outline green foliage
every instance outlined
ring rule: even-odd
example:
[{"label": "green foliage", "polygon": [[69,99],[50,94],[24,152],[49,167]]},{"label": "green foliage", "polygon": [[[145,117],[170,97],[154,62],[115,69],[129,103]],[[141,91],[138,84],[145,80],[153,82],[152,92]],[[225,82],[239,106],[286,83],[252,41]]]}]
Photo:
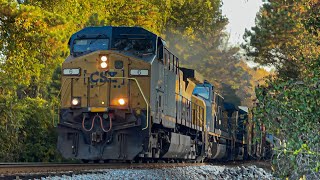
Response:
[{"label": "green foliage", "polygon": [[[56,137],[53,132],[53,128],[51,120],[52,115],[50,102],[44,100],[48,95],[48,89],[53,71],[56,66],[61,63],[63,59],[61,55],[66,53],[66,40],[62,31],[65,20],[63,17],[44,10],[36,6],[24,5],[19,4],[13,1],[0,1],[0,50],[1,54],[0,59],[0,102],[0,138],[1,142],[0,161],[47,161],[57,159],[55,148]],[[34,155],[29,157],[25,155],[29,153]]]},{"label": "green foliage", "polygon": [[[10,83],[13,89],[13,90],[18,88],[25,93],[26,96],[36,97],[40,95],[44,95],[47,84],[51,78],[53,70],[56,66],[58,64],[62,62],[60,55],[63,51],[64,43],[63,38],[60,32],[65,19],[60,16],[44,11],[37,7],[26,5],[21,5],[10,3],[10,8],[8,5],[2,4],[0,10],[1,28],[0,26],[1,38],[0,40],[2,56],[1,60],[5,62],[0,65],[1,72],[1,83]],[[5,77],[10,74],[10,79]]]},{"label": "green foliage", "polygon": [[318,43],[319,39],[318,33],[319,31],[319,20],[318,15],[320,6],[317,3],[317,1],[303,0],[293,1],[275,0],[264,4],[256,18],[256,26],[251,29],[251,31],[247,30],[244,37],[247,43],[243,45],[248,55],[256,62],[262,65],[271,65],[276,68],[282,78],[299,78],[303,77],[309,73],[308,70],[311,69],[319,68],[319,63],[317,60],[320,54]]},{"label": "green foliage", "polygon": [[[52,117],[52,112],[50,106],[47,102],[42,99],[38,98],[33,99],[29,98],[25,98],[24,103],[28,106],[21,109],[21,110],[24,115],[24,121],[22,125],[19,137],[19,142],[21,142],[19,156],[19,161],[28,162],[37,162],[42,161],[46,162],[53,161],[57,161],[56,142],[57,141],[56,136],[57,136],[53,128],[52,122],[47,120],[47,117]],[[22,143],[24,142],[31,142],[29,143]]]},{"label": "green foliage", "polygon": [[261,120],[267,127],[268,131],[284,141],[285,145],[276,148],[276,153],[283,158],[275,159],[274,163],[277,165],[282,164],[288,164],[289,166],[282,167],[282,166],[277,167],[277,172],[284,177],[291,176],[292,178],[300,176],[304,174],[312,174],[312,170],[316,168],[320,159],[320,150],[318,145],[320,142],[320,126],[319,122],[320,112],[318,108],[320,105],[320,101],[318,97],[320,97],[320,79],[316,78],[306,78],[302,81],[288,81],[280,79],[270,80],[264,88],[258,88],[257,90],[258,104],[255,110],[256,118]]},{"label": "green foliage", "polygon": [[9,162],[18,161],[28,162],[41,161],[59,161],[60,159],[55,150],[56,136],[51,121],[48,121],[48,117],[52,117],[52,112],[50,109],[50,104],[41,98],[26,98],[22,100],[13,99],[8,97],[0,96],[0,112],[1,116],[0,137],[1,142],[0,147],[0,161],[11,161]]},{"label": "green foliage", "polygon": [[319,2],[311,0],[286,1],[280,0],[266,2],[262,8],[256,19],[256,26],[246,33],[244,38],[248,41],[243,46],[246,50],[248,56],[258,63],[265,65],[273,65],[277,72],[277,76],[271,76],[266,84],[256,89],[257,98],[259,102],[255,110],[255,117],[260,120],[266,125],[268,130],[283,141],[282,146],[275,148],[275,155],[274,164],[276,168],[276,172],[283,178],[287,177],[296,179],[304,175],[311,179],[316,178],[314,172],[319,170],[320,151],[319,147],[320,139],[320,126],[319,122],[320,112],[318,109],[320,104],[319,97],[320,97],[319,36]]}]

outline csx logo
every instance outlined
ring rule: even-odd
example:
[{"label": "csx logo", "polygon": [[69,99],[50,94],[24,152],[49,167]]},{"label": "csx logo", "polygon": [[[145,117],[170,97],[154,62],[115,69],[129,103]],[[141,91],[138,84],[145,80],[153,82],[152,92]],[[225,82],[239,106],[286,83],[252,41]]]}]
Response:
[{"label": "csx logo", "polygon": [[[118,73],[116,72],[106,72],[108,71],[100,72],[97,71],[93,73],[90,76],[90,82],[95,83],[102,82],[100,83],[108,82],[111,80],[106,76],[110,75],[109,76],[113,77]],[[113,81],[115,81],[114,79]]]}]

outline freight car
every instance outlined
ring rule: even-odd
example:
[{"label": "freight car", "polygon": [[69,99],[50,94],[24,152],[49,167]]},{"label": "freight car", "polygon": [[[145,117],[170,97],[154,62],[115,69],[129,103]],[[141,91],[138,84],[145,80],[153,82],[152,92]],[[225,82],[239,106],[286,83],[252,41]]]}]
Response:
[{"label": "freight car", "polygon": [[58,149],[65,158],[72,158],[84,160],[126,160],[130,161],[139,159],[197,161],[210,160],[230,160],[247,158],[249,141],[246,124],[248,111],[247,107],[237,107],[229,103],[225,103],[223,97],[215,92],[214,86],[207,81],[195,70],[180,67],[179,59],[169,51],[165,41],[156,35],[140,27],[117,27],[105,26],[103,27],[87,27],[72,35],[69,41],[70,55],[62,64],[62,79],[60,120],[58,126]]}]

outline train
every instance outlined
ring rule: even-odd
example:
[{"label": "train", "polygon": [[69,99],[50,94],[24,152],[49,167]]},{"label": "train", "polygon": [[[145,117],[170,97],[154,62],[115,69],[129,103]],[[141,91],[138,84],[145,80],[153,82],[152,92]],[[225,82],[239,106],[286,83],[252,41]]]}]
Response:
[{"label": "train", "polygon": [[[98,27],[87,27],[73,34],[70,38],[68,44],[71,53],[62,64],[61,83],[61,99],[59,116],[57,149],[64,158],[78,159],[85,162],[92,161],[134,161],[138,160],[185,161],[201,162],[205,161],[242,160],[254,157],[265,157],[270,148],[265,137],[265,129],[261,128],[261,133],[253,132],[254,126],[249,117],[249,109],[244,106],[236,106],[231,103],[225,102],[223,97],[218,93],[213,85],[194,69],[181,67],[179,58],[170,51],[165,41],[157,35],[141,27],[126,27],[100,26]],[[255,140],[256,136],[262,137],[259,142]]]}]

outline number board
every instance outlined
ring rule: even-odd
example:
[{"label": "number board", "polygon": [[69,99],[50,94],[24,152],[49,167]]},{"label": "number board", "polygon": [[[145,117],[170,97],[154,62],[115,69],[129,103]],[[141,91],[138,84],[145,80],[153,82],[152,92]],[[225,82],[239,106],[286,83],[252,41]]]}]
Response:
[{"label": "number board", "polygon": [[130,75],[139,76],[148,76],[149,74],[148,70],[133,69],[130,70]]},{"label": "number board", "polygon": [[80,75],[80,68],[73,69],[69,68],[67,69],[63,69],[63,75]]}]

